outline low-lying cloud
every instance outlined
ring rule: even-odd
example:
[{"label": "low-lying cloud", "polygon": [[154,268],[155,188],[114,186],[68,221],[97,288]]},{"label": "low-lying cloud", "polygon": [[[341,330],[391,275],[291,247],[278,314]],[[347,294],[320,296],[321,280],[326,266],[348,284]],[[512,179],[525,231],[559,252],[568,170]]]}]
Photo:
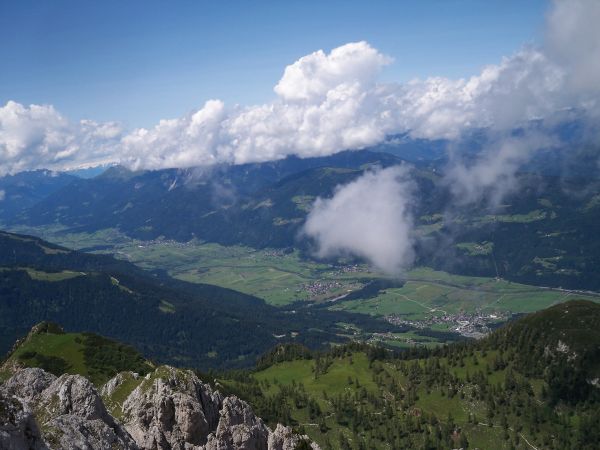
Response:
[{"label": "low-lying cloud", "polygon": [[343,186],[338,186],[332,198],[326,199],[320,198],[316,200],[303,228],[303,232],[314,240],[317,246],[316,255],[321,258],[351,255],[365,259],[378,269],[390,275],[398,275],[412,263],[414,255],[413,248],[413,222],[410,207],[413,201],[414,187],[406,167],[402,166],[395,166],[391,168],[370,170],[357,179]]},{"label": "low-lying cloud", "polygon": [[503,134],[490,142],[482,151],[477,154],[474,160],[464,160],[464,155],[451,155],[449,164],[444,175],[444,180],[452,192],[455,204],[460,206],[482,200],[486,200],[491,207],[497,206],[505,196],[517,188],[518,184],[516,175],[520,167],[529,160],[536,151],[553,147],[557,143],[551,136],[534,131],[524,131],[522,134],[507,136]]}]

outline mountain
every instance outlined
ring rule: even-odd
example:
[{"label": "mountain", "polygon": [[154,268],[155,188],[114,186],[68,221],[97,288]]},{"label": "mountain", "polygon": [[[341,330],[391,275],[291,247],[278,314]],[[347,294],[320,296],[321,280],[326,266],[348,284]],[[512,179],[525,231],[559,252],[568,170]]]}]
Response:
[{"label": "mountain", "polygon": [[330,449],[417,448],[432,449],[461,448],[595,450],[600,426],[599,347],[600,304],[574,300],[523,317],[493,332],[485,339],[429,349],[423,347],[397,352],[355,342],[317,353],[298,345],[280,345],[263,355],[254,370],[222,372],[210,385],[200,380],[206,375],[169,366],[154,366],[129,347],[95,336],[111,343],[97,360],[115,361],[125,365],[139,365],[143,372],[123,371],[93,383],[81,375],[91,364],[64,366],[53,375],[40,368],[39,360],[22,358],[19,366],[13,361],[34,348],[43,356],[52,357],[60,339],[61,352],[68,364],[81,360],[81,343],[74,338],[84,336],[65,333],[54,324],[40,324],[15,346],[3,367],[6,380],[0,387],[0,443],[26,441],[30,449],[43,442],[50,448],[73,448],[73,443],[86,448],[109,448],[176,449],[185,443],[199,449],[246,448],[281,449],[310,448],[310,440]]},{"label": "mountain", "polygon": [[[303,224],[315,198],[332,196],[336,186],[345,184],[359,177],[369,167],[403,164],[403,160],[394,155],[363,150],[338,154],[330,157],[302,159],[293,157],[269,163],[203,168],[133,172],[121,167],[112,167],[93,179],[73,179],[68,185],[49,194],[32,206],[26,204],[5,221],[13,227],[24,226],[40,230],[60,227],[70,233],[117,229],[129,237],[145,240],[162,238],[185,242],[194,239],[226,245],[240,244],[256,248],[299,248],[309,258],[312,243],[305,237],[299,238]],[[432,162],[436,158],[417,162],[412,172],[418,197],[413,206],[417,234],[416,245],[417,264],[459,274],[497,277],[528,284],[576,289],[600,290],[600,280],[596,275],[600,265],[600,241],[595,230],[600,217],[600,182],[597,178],[572,175],[590,172],[579,165],[572,167],[576,155],[587,154],[587,168],[594,167],[595,149],[580,148],[559,153],[562,162],[550,165],[565,168],[558,172],[544,165],[545,158],[516,176],[515,188],[507,193],[499,205],[484,198],[464,206],[456,205],[446,181]],[[395,144],[401,147],[425,144],[417,142]]]},{"label": "mountain", "polygon": [[43,199],[69,185],[77,177],[65,173],[46,170],[37,170],[18,173],[14,175],[7,175],[0,178],[0,222],[15,216],[34,205]]},{"label": "mountain", "polygon": [[194,284],[172,279],[161,273],[146,272],[129,263],[104,255],[93,255],[70,250],[30,236],[0,232],[0,352],[6,352],[17,338],[25,334],[36,322],[47,321],[59,323],[72,332],[84,331],[101,334],[134,345],[149,357],[168,363],[197,367],[250,366],[263,351],[282,341],[297,341],[314,348],[333,342],[342,342],[349,338],[340,323],[354,324],[367,331],[383,332],[404,329],[378,319],[351,313],[328,311],[314,311],[310,308],[279,309],[265,304],[263,300],[231,290],[204,284]]},{"label": "mountain", "polygon": [[280,346],[262,357],[255,371],[225,375],[219,380],[227,391],[247,400],[268,423],[279,422],[297,427],[325,448],[339,449],[408,448],[445,449],[451,448],[593,450],[600,439],[600,391],[598,367],[600,304],[584,301],[569,301],[519,319],[494,332],[483,340],[459,343],[433,349],[419,348],[393,353],[382,348],[356,343],[338,347],[328,352],[312,352],[297,346]]},{"label": "mountain", "polygon": [[[23,341],[17,343],[13,352],[3,367],[10,368],[11,375],[0,387],[0,449],[79,449],[102,450],[110,448],[144,450],[169,450],[192,448],[200,450],[235,449],[250,449],[279,450],[299,448],[318,449],[308,439],[279,424],[272,431],[247,403],[234,396],[225,396],[213,387],[199,379],[195,372],[167,366],[154,367],[128,347],[100,336],[66,334],[57,325],[41,324],[33,329]],[[70,359],[71,365],[61,371],[54,363],[55,375],[38,367],[29,367],[32,363],[48,361],[23,356],[35,352],[38,358],[59,358],[53,355],[60,347],[59,355]],[[107,368],[116,371],[109,380],[96,379],[95,385],[83,375],[94,374],[93,368],[98,364],[104,376]],[[96,347],[96,352],[88,350],[88,345]],[[133,370],[120,371],[121,367]],[[17,360],[21,361],[20,366],[15,365]],[[86,364],[78,364],[82,359]]]},{"label": "mountain", "polygon": [[[241,227],[239,220],[251,220],[243,225],[246,232],[252,229],[251,225],[259,220],[264,211],[255,199],[268,194],[271,186],[299,173],[325,167],[355,170],[357,175],[364,165],[380,164],[386,166],[401,162],[397,157],[383,153],[377,154],[369,152],[343,152],[330,157],[302,159],[291,157],[281,161],[259,164],[188,169],[172,169],[156,171],[131,172],[122,167],[112,167],[96,178],[86,180],[78,179],[65,188],[49,196],[24,213],[16,215],[10,222],[34,226],[61,224],[75,230],[97,230],[105,228],[117,228],[131,236],[143,239],[152,239],[162,236],[170,239],[187,240],[195,237],[220,241],[231,241],[272,245],[277,245],[276,239],[244,237],[239,228],[231,229],[236,222]],[[293,228],[283,226],[287,241],[293,241]],[[320,189],[318,193],[330,192],[337,180],[326,181],[328,190]],[[269,229],[280,235],[280,231],[271,221]]]}]

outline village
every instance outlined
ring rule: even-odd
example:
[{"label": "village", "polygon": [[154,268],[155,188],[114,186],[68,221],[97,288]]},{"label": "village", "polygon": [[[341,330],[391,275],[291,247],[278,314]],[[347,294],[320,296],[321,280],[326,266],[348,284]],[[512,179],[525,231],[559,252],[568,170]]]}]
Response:
[{"label": "village", "polygon": [[505,322],[511,317],[511,312],[495,312],[491,313],[478,310],[472,313],[461,312],[454,314],[433,315],[423,320],[409,320],[400,315],[392,314],[385,317],[388,322],[397,325],[407,325],[419,329],[437,328],[441,325],[449,331],[468,338],[480,339],[489,333],[494,324]]}]

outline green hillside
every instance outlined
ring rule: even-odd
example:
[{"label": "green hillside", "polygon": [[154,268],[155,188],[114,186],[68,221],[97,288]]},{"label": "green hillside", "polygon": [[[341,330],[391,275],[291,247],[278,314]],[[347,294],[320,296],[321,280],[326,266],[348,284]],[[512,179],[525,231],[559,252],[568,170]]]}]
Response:
[{"label": "green hillside", "polygon": [[63,329],[56,325],[49,323],[40,323],[34,327],[24,339],[18,341],[0,368],[0,378],[7,378],[15,370],[20,367],[39,367],[58,376],[64,373],[77,374],[83,375],[99,386],[118,373],[124,371],[132,371],[143,375],[154,369],[154,365],[132,347],[92,333],[65,333]]},{"label": "green hillside", "polygon": [[[233,393],[250,402],[256,413],[272,425],[281,422],[309,435],[325,449],[355,450],[388,448],[441,449],[519,449],[594,450],[600,438],[600,390],[597,386],[598,368],[600,305],[585,301],[570,301],[527,316],[496,331],[485,339],[430,349],[416,348],[394,353],[379,347],[358,343],[334,347],[329,352],[313,352],[300,345],[280,345],[261,357],[254,371],[234,371],[217,375],[216,387],[226,393]],[[65,333],[57,326],[45,323],[37,326],[16,346],[1,368],[4,377],[16,366],[38,366],[55,373],[81,373],[99,385],[120,371],[129,370],[143,374],[153,371],[155,367],[129,346],[88,333]],[[118,416],[118,397],[133,389],[143,378],[127,379],[110,403]]]},{"label": "green hillside", "polygon": [[[596,328],[588,328],[600,319],[600,305],[591,302],[571,301],[526,317],[480,341],[456,344],[432,350],[421,348],[392,354],[382,349],[356,344],[339,347],[325,354],[311,353],[294,348],[280,347],[264,357],[258,370],[252,373],[235,373],[221,381],[226,388],[250,399],[260,415],[272,423],[284,421],[306,432],[326,449],[418,448],[423,449],[476,448],[483,449],[594,449],[600,438],[600,389],[594,384],[597,379],[596,366],[600,339]],[[558,339],[570,348],[568,353],[547,350],[545,356],[538,354],[538,348],[554,348]]]}]

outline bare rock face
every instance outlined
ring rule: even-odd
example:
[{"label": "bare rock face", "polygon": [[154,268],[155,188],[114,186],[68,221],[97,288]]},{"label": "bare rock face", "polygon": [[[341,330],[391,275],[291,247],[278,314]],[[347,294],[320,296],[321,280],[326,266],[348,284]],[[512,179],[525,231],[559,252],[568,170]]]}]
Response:
[{"label": "bare rock face", "polygon": [[210,435],[204,450],[268,450],[268,442],[270,431],[261,419],[256,417],[250,406],[245,402],[234,396],[226,398],[223,402],[223,406],[220,413],[220,419],[215,433]]},{"label": "bare rock face", "polygon": [[[307,436],[303,436],[293,433],[292,429],[283,425],[278,424],[275,430],[269,435],[268,444],[268,450],[295,450],[302,441],[311,442]],[[309,444],[313,450],[320,450],[319,446],[314,443]]]},{"label": "bare rock face", "polygon": [[15,397],[8,396],[0,391],[0,449],[9,450],[47,450],[47,449],[32,413],[26,409],[25,405],[20,400]]},{"label": "bare rock face", "polygon": [[135,442],[127,432],[108,413],[95,387],[84,377],[77,375],[62,375],[41,393],[36,407],[37,417],[50,417],[44,424],[46,439],[58,444],[58,448],[112,448],[133,449],[137,448]]},{"label": "bare rock face", "polygon": [[[0,387],[0,450],[32,450],[102,450],[106,449],[141,450],[292,450],[307,437],[295,435],[290,428],[279,425],[272,432],[246,402],[234,396],[225,397],[197,378],[194,372],[162,366],[143,378],[131,372],[122,372],[101,387],[102,396],[86,378],[78,375],[63,375],[58,378],[39,369],[22,369]],[[112,415],[106,410],[105,401],[110,408]],[[314,443],[312,449],[319,450]]]},{"label": "bare rock face", "polygon": [[136,380],[140,378],[138,374],[133,372],[127,371],[129,372],[122,372],[118,374],[107,382],[101,388],[100,393],[102,397],[110,397],[114,395],[118,388],[122,386],[126,382],[131,379]]},{"label": "bare rock face", "polygon": [[193,372],[175,369],[163,365],[141,382],[122,404],[122,416],[125,427],[142,449],[177,450],[198,447],[205,443],[210,432],[216,428],[219,420],[219,413],[223,400],[222,396],[208,385],[201,382]]},{"label": "bare rock face", "polygon": [[38,396],[55,381],[57,377],[39,368],[26,368],[20,370],[17,376],[13,376],[5,382],[2,388],[3,391],[11,395],[26,401],[31,401]]},{"label": "bare rock face", "polygon": [[57,378],[39,369],[24,369],[11,377],[0,389],[0,393],[16,401],[23,399],[23,410],[41,431],[41,439],[49,449],[138,449],[136,443],[126,431],[108,414],[98,393],[92,384],[85,378],[78,375],[63,375]]}]

